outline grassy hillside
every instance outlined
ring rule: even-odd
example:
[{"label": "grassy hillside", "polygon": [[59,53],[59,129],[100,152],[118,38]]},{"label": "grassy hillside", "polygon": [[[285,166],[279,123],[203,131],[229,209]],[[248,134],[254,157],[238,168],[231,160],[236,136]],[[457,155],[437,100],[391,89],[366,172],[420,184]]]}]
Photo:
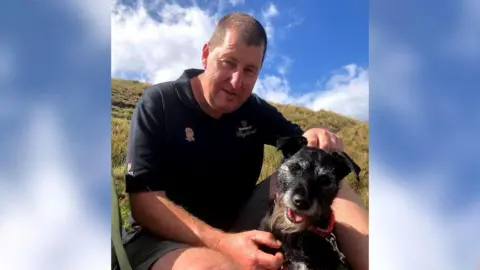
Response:
[{"label": "grassy hillside", "polygon": [[[317,112],[301,107],[286,105],[280,105],[274,104],[288,119],[299,124],[305,129],[315,126],[324,125],[330,128],[335,132],[343,139],[346,151],[359,165],[362,169],[360,177],[360,183],[356,182],[352,174],[348,176],[347,180],[361,197],[364,203],[368,208],[368,189],[369,185],[368,174],[369,163],[368,130],[368,124],[345,117],[332,112],[322,111]],[[115,182],[120,199],[121,211],[125,225],[128,220],[129,210],[127,197],[124,192],[124,181],[126,144],[129,128],[129,122],[136,103],[138,99],[147,85],[141,82],[135,81],[116,79],[112,79],[112,177]],[[278,165],[280,160],[280,154],[272,147],[266,145],[265,152],[264,164],[259,181],[272,173]]]}]

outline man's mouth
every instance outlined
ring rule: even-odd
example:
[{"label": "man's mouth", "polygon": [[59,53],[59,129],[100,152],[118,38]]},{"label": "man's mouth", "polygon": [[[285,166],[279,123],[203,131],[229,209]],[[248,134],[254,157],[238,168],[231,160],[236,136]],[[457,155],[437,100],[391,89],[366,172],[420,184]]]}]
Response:
[{"label": "man's mouth", "polygon": [[236,93],[232,91],[222,88],[222,92],[223,91],[229,95],[232,96],[236,96]]},{"label": "man's mouth", "polygon": [[303,222],[306,218],[306,215],[304,215],[294,211],[293,209],[289,208],[287,210],[287,216],[291,222],[295,223],[299,223]]}]

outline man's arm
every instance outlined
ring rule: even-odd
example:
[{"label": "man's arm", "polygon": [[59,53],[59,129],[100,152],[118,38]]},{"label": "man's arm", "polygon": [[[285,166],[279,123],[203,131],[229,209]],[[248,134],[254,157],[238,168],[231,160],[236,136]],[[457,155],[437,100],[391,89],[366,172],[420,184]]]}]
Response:
[{"label": "man's arm", "polygon": [[162,106],[163,102],[160,94],[149,89],[144,94],[138,103],[132,116],[127,151],[126,190],[129,194],[130,206],[133,217],[138,224],[163,238],[198,246],[206,246],[214,249],[223,234],[220,230],[214,229],[170,201],[166,196],[164,191],[170,179],[165,167],[167,164],[165,132],[165,126],[163,120],[164,114]]},{"label": "man's arm", "polygon": [[369,225],[368,214],[358,196],[346,181],[344,181],[337,197],[334,201],[332,207],[335,212],[335,216],[337,221],[336,229],[338,241],[344,254],[348,259],[354,270],[369,270]]},{"label": "man's arm", "polygon": [[144,227],[163,238],[169,239],[180,242],[189,244],[193,246],[201,246],[216,249],[220,240],[224,235],[223,231],[213,228],[197,218],[196,218],[180,207],[171,202],[165,195],[165,192],[142,192],[130,194],[130,201],[132,214],[136,221]]}]

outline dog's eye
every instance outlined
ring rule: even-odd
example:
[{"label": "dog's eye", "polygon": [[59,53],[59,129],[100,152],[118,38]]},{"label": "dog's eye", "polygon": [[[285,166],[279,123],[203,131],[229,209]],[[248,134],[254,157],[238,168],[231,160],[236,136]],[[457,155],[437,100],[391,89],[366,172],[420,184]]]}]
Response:
[{"label": "dog's eye", "polygon": [[322,176],[317,177],[317,179],[316,179],[318,183],[323,184],[321,185],[327,184],[331,182],[331,180],[328,176],[324,175],[320,175]]},{"label": "dog's eye", "polygon": [[293,172],[298,171],[302,169],[300,165],[297,163],[292,163],[294,164],[290,164],[289,169],[289,170]]}]

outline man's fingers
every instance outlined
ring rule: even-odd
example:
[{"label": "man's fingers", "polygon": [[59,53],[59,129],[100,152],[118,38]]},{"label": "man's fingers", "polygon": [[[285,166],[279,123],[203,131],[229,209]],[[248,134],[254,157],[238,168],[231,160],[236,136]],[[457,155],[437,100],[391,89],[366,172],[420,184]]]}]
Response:
[{"label": "man's fingers", "polygon": [[321,139],[319,137],[319,145],[318,147],[323,150],[328,151],[332,148],[332,143],[330,134],[327,132],[325,132]]},{"label": "man's fingers", "polygon": [[312,147],[313,147],[317,148],[319,144],[319,141],[318,136],[309,136],[307,139],[307,146]]},{"label": "man's fingers", "polygon": [[255,231],[254,235],[253,235],[252,239],[255,243],[264,245],[272,248],[277,249],[281,247],[281,244],[279,240],[276,240],[272,234],[267,232],[259,231]]},{"label": "man's fingers", "polygon": [[262,250],[258,250],[256,258],[257,264],[258,265],[265,268],[266,269],[279,269],[280,267],[283,263],[284,259],[283,255],[279,252],[278,252],[274,255],[269,254],[261,251]]},{"label": "man's fingers", "polygon": [[311,130],[307,131],[304,135],[308,142],[308,146],[311,147],[319,148],[325,151],[344,151],[344,145],[342,140],[331,131],[329,129],[323,128],[324,129]]},{"label": "man's fingers", "polygon": [[331,151],[344,151],[344,147],[342,139],[333,134],[330,134],[331,142],[331,143],[330,147]]},{"label": "man's fingers", "polygon": [[331,147],[329,148],[333,151],[338,151],[339,147],[339,140],[336,136],[332,135],[330,137],[331,143]]}]

